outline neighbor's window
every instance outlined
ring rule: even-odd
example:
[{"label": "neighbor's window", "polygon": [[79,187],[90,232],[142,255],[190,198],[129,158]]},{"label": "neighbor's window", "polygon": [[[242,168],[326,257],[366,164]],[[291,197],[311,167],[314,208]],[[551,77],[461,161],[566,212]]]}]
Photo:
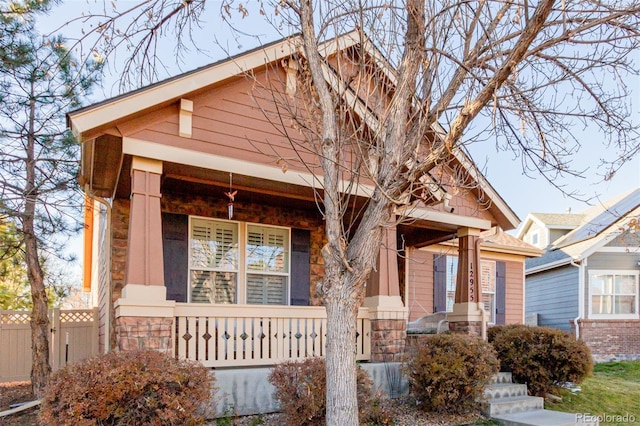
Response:
[{"label": "neighbor's window", "polygon": [[539,235],[537,231],[536,233],[532,234],[531,239],[531,244],[533,245],[537,245],[539,241]]},{"label": "neighbor's window", "polygon": [[[482,296],[485,312],[488,312],[488,323],[495,323],[495,316],[496,308],[495,304],[496,280],[496,261],[481,260],[480,265],[480,275]],[[452,312],[455,300],[455,296],[458,262],[458,257],[452,256],[447,256],[446,271],[447,301],[447,312]]]},{"label": "neighbor's window", "polygon": [[589,283],[591,302],[591,314],[594,316],[609,316],[638,318],[638,271],[591,271]]},{"label": "neighbor's window", "polygon": [[237,222],[199,218],[191,218],[190,257],[190,302],[201,303],[238,303],[287,305],[289,281],[289,229],[284,228]]}]

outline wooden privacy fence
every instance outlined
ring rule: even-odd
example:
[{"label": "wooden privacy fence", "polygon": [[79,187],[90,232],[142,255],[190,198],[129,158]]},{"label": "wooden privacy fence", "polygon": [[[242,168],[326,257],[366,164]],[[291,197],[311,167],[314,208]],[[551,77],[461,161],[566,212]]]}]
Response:
[{"label": "wooden privacy fence", "polygon": [[[203,305],[176,303],[174,346],[175,356],[181,359],[199,360],[206,367],[227,367],[272,365],[285,360],[300,359],[308,357],[325,355],[326,327],[326,311],[324,307],[237,305],[216,306],[215,310]],[[371,326],[368,308],[360,308],[358,315],[356,339],[353,343],[358,360],[369,360],[371,356]]]},{"label": "wooden privacy fence", "polygon": [[[98,332],[97,309],[89,310],[70,310],[50,309],[49,314],[50,324],[49,328],[50,362],[53,372],[63,367],[68,363],[86,358],[98,354]],[[8,311],[0,310],[0,382],[23,381],[30,381],[31,361],[31,340],[30,317],[30,311]]]}]

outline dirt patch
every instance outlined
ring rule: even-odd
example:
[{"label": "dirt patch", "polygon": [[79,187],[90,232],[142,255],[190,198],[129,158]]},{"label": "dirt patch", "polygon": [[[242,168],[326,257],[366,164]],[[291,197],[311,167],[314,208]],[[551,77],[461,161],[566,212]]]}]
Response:
[{"label": "dirt patch", "polygon": [[[34,400],[31,391],[31,386],[30,382],[11,382],[7,383],[0,383],[0,411],[9,410],[13,404],[28,402]],[[0,418],[0,425],[5,426],[24,426],[37,425],[37,406],[19,413]]]}]

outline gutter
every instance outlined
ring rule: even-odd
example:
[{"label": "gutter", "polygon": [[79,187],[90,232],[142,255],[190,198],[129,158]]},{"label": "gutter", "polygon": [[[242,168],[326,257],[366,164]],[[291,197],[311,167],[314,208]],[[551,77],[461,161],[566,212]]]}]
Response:
[{"label": "gutter", "polygon": [[[560,266],[568,265],[569,264],[573,264],[573,258],[564,258],[553,262],[539,265],[531,268],[525,269],[525,273],[526,275],[530,274],[544,271]],[[578,266],[577,264],[572,266]]]},{"label": "gutter", "polygon": [[573,257],[570,261],[570,265],[577,267],[579,271],[578,290],[578,315],[573,321],[575,328],[575,334],[576,340],[580,338],[579,320],[583,319],[584,315],[584,267],[586,262],[585,258],[582,262],[579,258],[574,260]]}]

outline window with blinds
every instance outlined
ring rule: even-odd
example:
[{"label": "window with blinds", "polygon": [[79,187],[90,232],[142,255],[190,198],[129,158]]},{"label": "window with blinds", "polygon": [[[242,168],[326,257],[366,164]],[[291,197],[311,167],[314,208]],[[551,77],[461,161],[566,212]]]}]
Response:
[{"label": "window with blinds", "polygon": [[[290,229],[210,219],[192,218],[190,228],[190,241],[189,266],[190,292],[189,301],[196,303],[238,303],[287,305],[289,297],[290,253]],[[238,288],[246,290],[239,292]]]},{"label": "window with blinds", "polygon": [[480,263],[480,273],[482,297],[485,311],[489,315],[488,322],[491,323],[495,323],[496,306],[495,302],[496,294],[496,261],[490,261],[482,260]]},{"label": "window with blinds", "polygon": [[287,292],[289,269],[289,229],[251,225],[247,225],[247,241],[246,256],[247,262],[246,295],[248,304],[286,304],[288,296]]},{"label": "window with blinds", "polygon": [[190,247],[190,301],[196,303],[237,303],[236,295],[238,272],[238,257],[239,253],[238,240],[238,223],[198,219],[191,220]]}]

